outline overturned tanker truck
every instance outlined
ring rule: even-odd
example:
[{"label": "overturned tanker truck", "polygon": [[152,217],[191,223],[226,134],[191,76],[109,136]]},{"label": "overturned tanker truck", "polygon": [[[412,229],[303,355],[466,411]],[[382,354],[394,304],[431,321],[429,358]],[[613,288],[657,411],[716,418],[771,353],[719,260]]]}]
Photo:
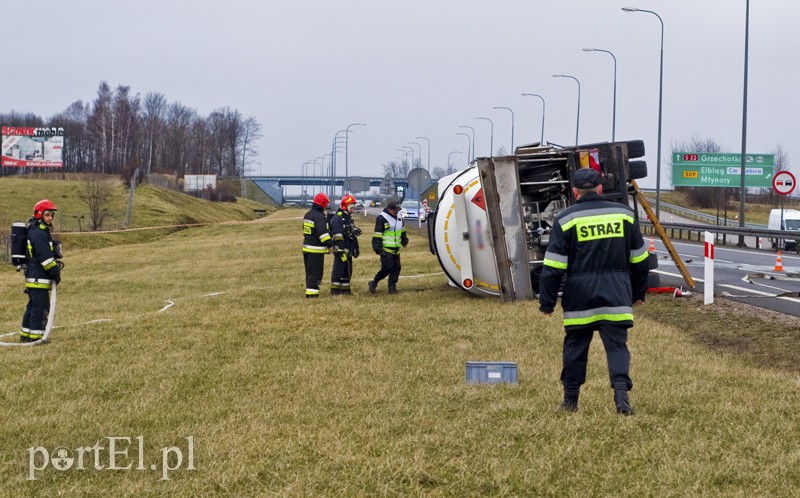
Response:
[{"label": "overturned tanker truck", "polygon": [[[518,147],[512,156],[479,158],[467,169],[442,178],[422,194],[432,210],[428,220],[430,250],[438,259],[451,284],[475,295],[500,296],[505,302],[537,298],[544,256],[556,216],[575,201],[570,188],[571,175],[581,167],[597,168],[603,179],[602,198],[632,206],[638,214],[636,179],[647,177],[647,166],[644,160],[631,160],[645,155],[644,143],[639,140],[623,142],[601,143],[568,147],[535,144]],[[651,269],[659,264],[655,254],[651,253]]]}]

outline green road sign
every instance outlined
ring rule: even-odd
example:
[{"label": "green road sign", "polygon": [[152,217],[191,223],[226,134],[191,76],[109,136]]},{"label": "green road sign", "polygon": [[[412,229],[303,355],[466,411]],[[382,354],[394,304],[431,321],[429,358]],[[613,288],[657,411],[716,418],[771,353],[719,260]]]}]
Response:
[{"label": "green road sign", "polygon": [[[741,154],[730,153],[674,152],[672,156],[673,169],[672,186],[715,187],[741,187]],[[745,187],[764,187],[771,188],[774,168],[774,154],[746,154]]]}]

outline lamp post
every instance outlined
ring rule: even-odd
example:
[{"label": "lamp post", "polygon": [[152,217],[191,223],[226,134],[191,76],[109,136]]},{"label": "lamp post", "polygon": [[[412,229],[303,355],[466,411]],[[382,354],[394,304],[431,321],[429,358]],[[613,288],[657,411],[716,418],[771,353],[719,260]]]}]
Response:
[{"label": "lamp post", "polygon": [[470,162],[475,159],[475,153],[474,149],[475,143],[475,131],[473,127],[466,125],[460,125],[457,127],[461,128],[465,128],[470,129],[472,133],[471,142],[471,151],[468,155],[470,156],[468,162]]},{"label": "lamp post", "polygon": [[540,146],[544,145],[544,135],[545,113],[545,99],[541,95],[533,93],[523,93],[520,95],[527,96],[531,96],[538,97],[542,102],[542,118],[541,131]]},{"label": "lamp post", "polygon": [[330,190],[329,194],[331,197],[335,196],[335,185],[336,169],[338,148],[339,134],[343,133],[347,134],[347,130],[343,129],[336,132],[332,145],[331,151],[332,155],[331,169]]},{"label": "lamp post", "polygon": [[489,121],[491,125],[490,144],[490,157],[493,157],[493,122],[490,118],[484,117],[477,117],[474,119]]},{"label": "lamp post", "polygon": [[572,79],[577,82],[578,88],[577,113],[576,126],[576,134],[575,145],[578,145],[579,132],[580,110],[580,104],[581,86],[579,81],[576,77],[569,75],[558,74],[554,74],[553,77],[560,78],[568,78]]},{"label": "lamp post", "polygon": [[411,164],[409,170],[414,168],[414,152],[415,152],[414,148],[407,145],[401,147],[404,149],[408,149],[410,151],[411,157]]},{"label": "lamp post", "polygon": [[457,135],[462,135],[467,137],[468,139],[468,147],[467,151],[468,159],[468,163],[471,162],[470,155],[470,151],[472,147],[472,140],[469,134],[460,132],[456,132]]},{"label": "lamp post", "polygon": [[508,110],[511,114],[511,147],[510,154],[514,154],[514,142],[515,120],[514,113],[511,108],[503,106],[494,106],[493,109],[503,109]]},{"label": "lamp post", "polygon": [[[746,192],[745,178],[746,164],[746,141],[747,119],[748,85],[748,64],[749,42],[749,0],[746,0],[746,7],[745,40],[744,63],[743,90],[743,110],[741,156],[741,183],[739,217],[739,227],[745,227],[745,214]],[[740,235],[737,246],[745,248],[744,235]]]},{"label": "lamp post", "polygon": [[427,160],[427,169],[430,174],[430,141],[427,137],[421,136],[419,136],[414,138],[418,139],[422,139],[426,140],[427,144],[427,153],[428,151]]},{"label": "lamp post", "polygon": [[[653,14],[657,17],[661,25],[660,60],[659,93],[658,127],[657,148],[657,167],[656,190],[656,217],[659,218],[660,210],[660,190],[661,168],[661,151],[662,129],[662,107],[663,85],[663,62],[664,40],[664,26],[662,18],[655,11],[629,7],[623,7],[622,10],[626,12],[641,12]],[[744,223],[742,218],[741,222]]]},{"label": "lamp post", "polygon": [[612,52],[608,50],[603,49],[591,48],[584,48],[583,51],[588,52],[603,52],[609,54],[613,58],[614,64],[613,96],[612,124],[612,142],[615,142],[615,132],[616,110],[616,105],[617,71],[617,62],[616,58]]},{"label": "lamp post", "polygon": [[417,146],[419,149],[419,155],[418,157],[421,164],[421,155],[422,151],[421,146],[422,145],[417,142],[408,142],[408,144],[412,144]]},{"label": "lamp post", "polygon": [[[348,151],[349,133],[349,129],[354,126],[366,126],[366,123],[352,123],[346,127],[345,134],[345,151],[346,161],[345,168],[346,166],[345,177],[346,179],[349,178],[348,161]],[[343,191],[344,193],[344,186]]]},{"label": "lamp post", "polygon": [[[396,151],[398,151],[404,154],[405,154],[405,159],[404,159],[408,165],[408,158],[409,150],[405,149],[396,149]],[[413,151],[412,153],[412,159],[413,157]]]},{"label": "lamp post", "polygon": [[447,169],[447,173],[449,174],[452,173],[451,162],[451,156],[454,154],[459,154],[462,152],[460,151],[451,151],[448,155]]}]

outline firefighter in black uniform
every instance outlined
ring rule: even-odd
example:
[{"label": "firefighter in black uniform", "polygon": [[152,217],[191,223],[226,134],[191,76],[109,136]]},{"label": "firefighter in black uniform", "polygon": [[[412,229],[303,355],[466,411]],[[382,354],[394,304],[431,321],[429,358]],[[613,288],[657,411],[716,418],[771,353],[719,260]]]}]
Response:
[{"label": "firefighter in black uniform", "polygon": [[407,234],[402,220],[398,215],[400,208],[400,202],[396,199],[389,199],[386,207],[377,217],[372,242],[372,246],[375,253],[380,255],[381,267],[372,280],[368,282],[369,293],[375,294],[378,282],[388,276],[388,291],[390,295],[398,292],[396,287],[401,270],[400,249],[408,244]]},{"label": "firefighter in black uniform", "polygon": [[556,219],[545,256],[540,286],[540,311],[549,314],[553,312],[563,276],[566,272],[566,283],[562,294],[563,322],[566,331],[563,348],[563,368],[560,375],[565,397],[560,410],[577,411],[580,387],[585,381],[589,347],[594,330],[598,330],[606,352],[610,379],[617,412],[624,415],[634,414],[627,395],[633,384],[629,376],[630,356],[627,346],[628,329],[633,326],[633,305],[643,303],[646,294],[649,255],[633,210],[622,204],[602,199],[602,176],[592,168],[581,168],[572,175],[573,193],[578,202],[563,211]]},{"label": "firefighter in black uniform", "polygon": [[330,223],[330,230],[334,246],[333,251],[333,266],[331,278],[331,295],[344,294],[351,295],[352,260],[358,257],[359,253],[358,237],[362,232],[360,228],[356,227],[352,215],[355,209],[356,198],[349,194],[342,196],[339,209],[332,217]]},{"label": "firefighter in black uniform", "polygon": [[55,205],[51,201],[44,199],[35,204],[33,216],[28,222],[27,233],[27,265],[25,271],[25,291],[28,295],[28,303],[22,321],[20,342],[33,342],[43,338],[45,332],[50,305],[50,290],[61,281],[61,262],[56,260],[61,256],[60,244],[53,239],[50,232],[54,216],[57,210]]},{"label": "firefighter in black uniform", "polygon": [[329,205],[329,198],[323,193],[319,193],[314,196],[312,208],[305,214],[303,224],[303,232],[304,236],[302,249],[306,276],[306,289],[305,294],[306,298],[317,298],[319,294],[319,287],[323,275],[325,255],[330,253],[332,248],[332,241],[329,232],[327,218],[324,211]]}]

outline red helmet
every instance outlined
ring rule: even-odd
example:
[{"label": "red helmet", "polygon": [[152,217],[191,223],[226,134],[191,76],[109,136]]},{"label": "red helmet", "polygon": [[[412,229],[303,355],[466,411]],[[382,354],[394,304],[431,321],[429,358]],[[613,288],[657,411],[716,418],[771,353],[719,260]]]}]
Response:
[{"label": "red helmet", "polygon": [[57,209],[53,202],[49,200],[45,199],[36,203],[33,210],[34,212],[33,214],[35,219],[41,219],[44,211],[57,211]]},{"label": "red helmet", "polygon": [[352,204],[355,204],[357,201],[355,197],[349,194],[347,194],[342,197],[340,204],[341,209],[343,210],[347,210],[347,207]]},{"label": "red helmet", "polygon": [[330,202],[328,196],[323,193],[317,193],[313,199],[313,203],[317,205],[318,205],[324,209],[327,208]]}]

